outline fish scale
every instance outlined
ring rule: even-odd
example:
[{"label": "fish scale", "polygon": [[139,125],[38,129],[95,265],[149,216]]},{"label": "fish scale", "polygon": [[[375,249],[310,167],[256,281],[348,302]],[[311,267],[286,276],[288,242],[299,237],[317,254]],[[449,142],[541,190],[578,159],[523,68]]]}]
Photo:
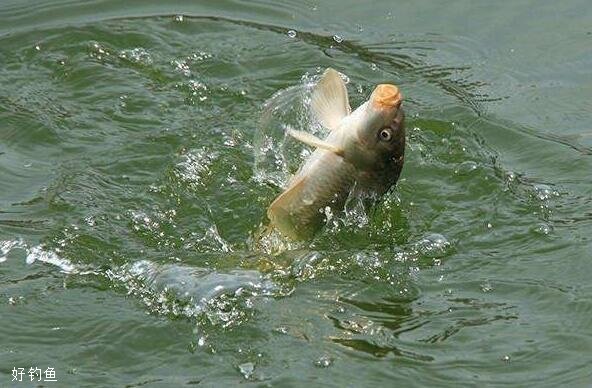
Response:
[{"label": "fish scale", "polygon": [[350,164],[344,161],[332,162],[335,156],[327,151],[319,150],[315,151],[319,154],[317,163],[328,166],[319,173],[314,175],[308,176],[304,175],[308,169],[303,167],[301,174],[297,174],[293,180],[296,181],[302,178],[306,179],[300,198],[294,198],[289,210],[291,216],[296,220],[295,227],[302,233],[306,233],[303,229],[309,225],[322,223],[325,216],[322,211],[328,206],[334,210],[340,207],[341,203],[347,196],[353,184],[354,180],[355,168]]}]

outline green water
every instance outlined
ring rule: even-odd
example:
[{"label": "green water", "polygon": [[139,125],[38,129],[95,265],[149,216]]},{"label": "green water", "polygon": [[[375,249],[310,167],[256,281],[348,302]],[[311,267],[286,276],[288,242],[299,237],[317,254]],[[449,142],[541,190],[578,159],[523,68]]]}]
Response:
[{"label": "green water", "polygon": [[[590,386],[592,382],[592,119],[592,9],[588,1],[436,2],[280,1],[143,2],[7,0],[0,7],[0,387],[9,386],[227,386],[237,384],[272,386]],[[353,106],[363,101],[378,82],[395,82],[404,93],[408,135],[405,168],[396,190],[371,212],[353,211],[333,219],[315,239],[274,254],[253,242],[270,202],[280,191],[289,170],[272,165],[255,166],[263,110],[277,91],[301,86],[329,65],[348,75]],[[289,112],[299,101],[288,100],[268,124],[303,124],[303,112]],[[57,383],[29,382],[28,368],[55,368]],[[12,381],[12,368],[26,368],[23,382]]]}]

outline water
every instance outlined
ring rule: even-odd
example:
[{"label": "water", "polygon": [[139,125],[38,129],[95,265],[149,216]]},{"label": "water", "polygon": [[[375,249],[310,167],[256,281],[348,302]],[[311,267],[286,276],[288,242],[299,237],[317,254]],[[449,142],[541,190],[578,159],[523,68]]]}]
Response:
[{"label": "water", "polygon": [[[274,386],[326,385],[331,386],[455,386],[461,385],[589,386],[592,381],[592,288],[589,275],[592,270],[592,185],[592,105],[592,10],[585,1],[496,3],[463,1],[394,3],[225,1],[197,4],[149,2],[133,5],[110,1],[7,1],[0,10],[0,386],[26,386],[12,381],[12,368],[55,368],[59,386],[221,386],[244,383]],[[265,108],[276,91],[300,89],[329,65],[348,75],[352,106],[364,100],[377,82],[396,82],[406,97],[408,144],[405,168],[397,189],[369,214],[352,207],[346,216],[336,215],[313,241],[274,250],[254,243],[265,213],[294,161],[258,176],[255,168],[256,140]],[[303,114],[280,110],[285,126],[304,122]],[[273,115],[269,125],[283,121]]]}]

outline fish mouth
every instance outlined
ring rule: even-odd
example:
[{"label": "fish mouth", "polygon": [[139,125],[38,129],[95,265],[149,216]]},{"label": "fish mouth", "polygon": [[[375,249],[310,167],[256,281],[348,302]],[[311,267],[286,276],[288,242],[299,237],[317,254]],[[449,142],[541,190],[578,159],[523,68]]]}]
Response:
[{"label": "fish mouth", "polygon": [[364,148],[371,144],[375,141],[376,130],[389,126],[396,127],[402,122],[404,114],[402,106],[403,97],[398,87],[392,84],[378,84],[370,97],[362,123],[355,133],[355,138],[356,148]]},{"label": "fish mouth", "polygon": [[393,109],[397,108],[401,105],[403,97],[399,90],[397,86],[390,84],[379,84],[375,89],[372,94],[371,99],[373,107],[376,109],[384,110],[385,109]]}]

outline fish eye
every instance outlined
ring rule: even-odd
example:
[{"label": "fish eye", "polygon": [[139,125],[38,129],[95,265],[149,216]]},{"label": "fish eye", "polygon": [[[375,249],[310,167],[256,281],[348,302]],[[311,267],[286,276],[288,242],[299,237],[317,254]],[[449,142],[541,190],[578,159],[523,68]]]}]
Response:
[{"label": "fish eye", "polygon": [[392,134],[390,130],[385,128],[380,131],[379,136],[382,141],[390,141],[392,137]]}]

